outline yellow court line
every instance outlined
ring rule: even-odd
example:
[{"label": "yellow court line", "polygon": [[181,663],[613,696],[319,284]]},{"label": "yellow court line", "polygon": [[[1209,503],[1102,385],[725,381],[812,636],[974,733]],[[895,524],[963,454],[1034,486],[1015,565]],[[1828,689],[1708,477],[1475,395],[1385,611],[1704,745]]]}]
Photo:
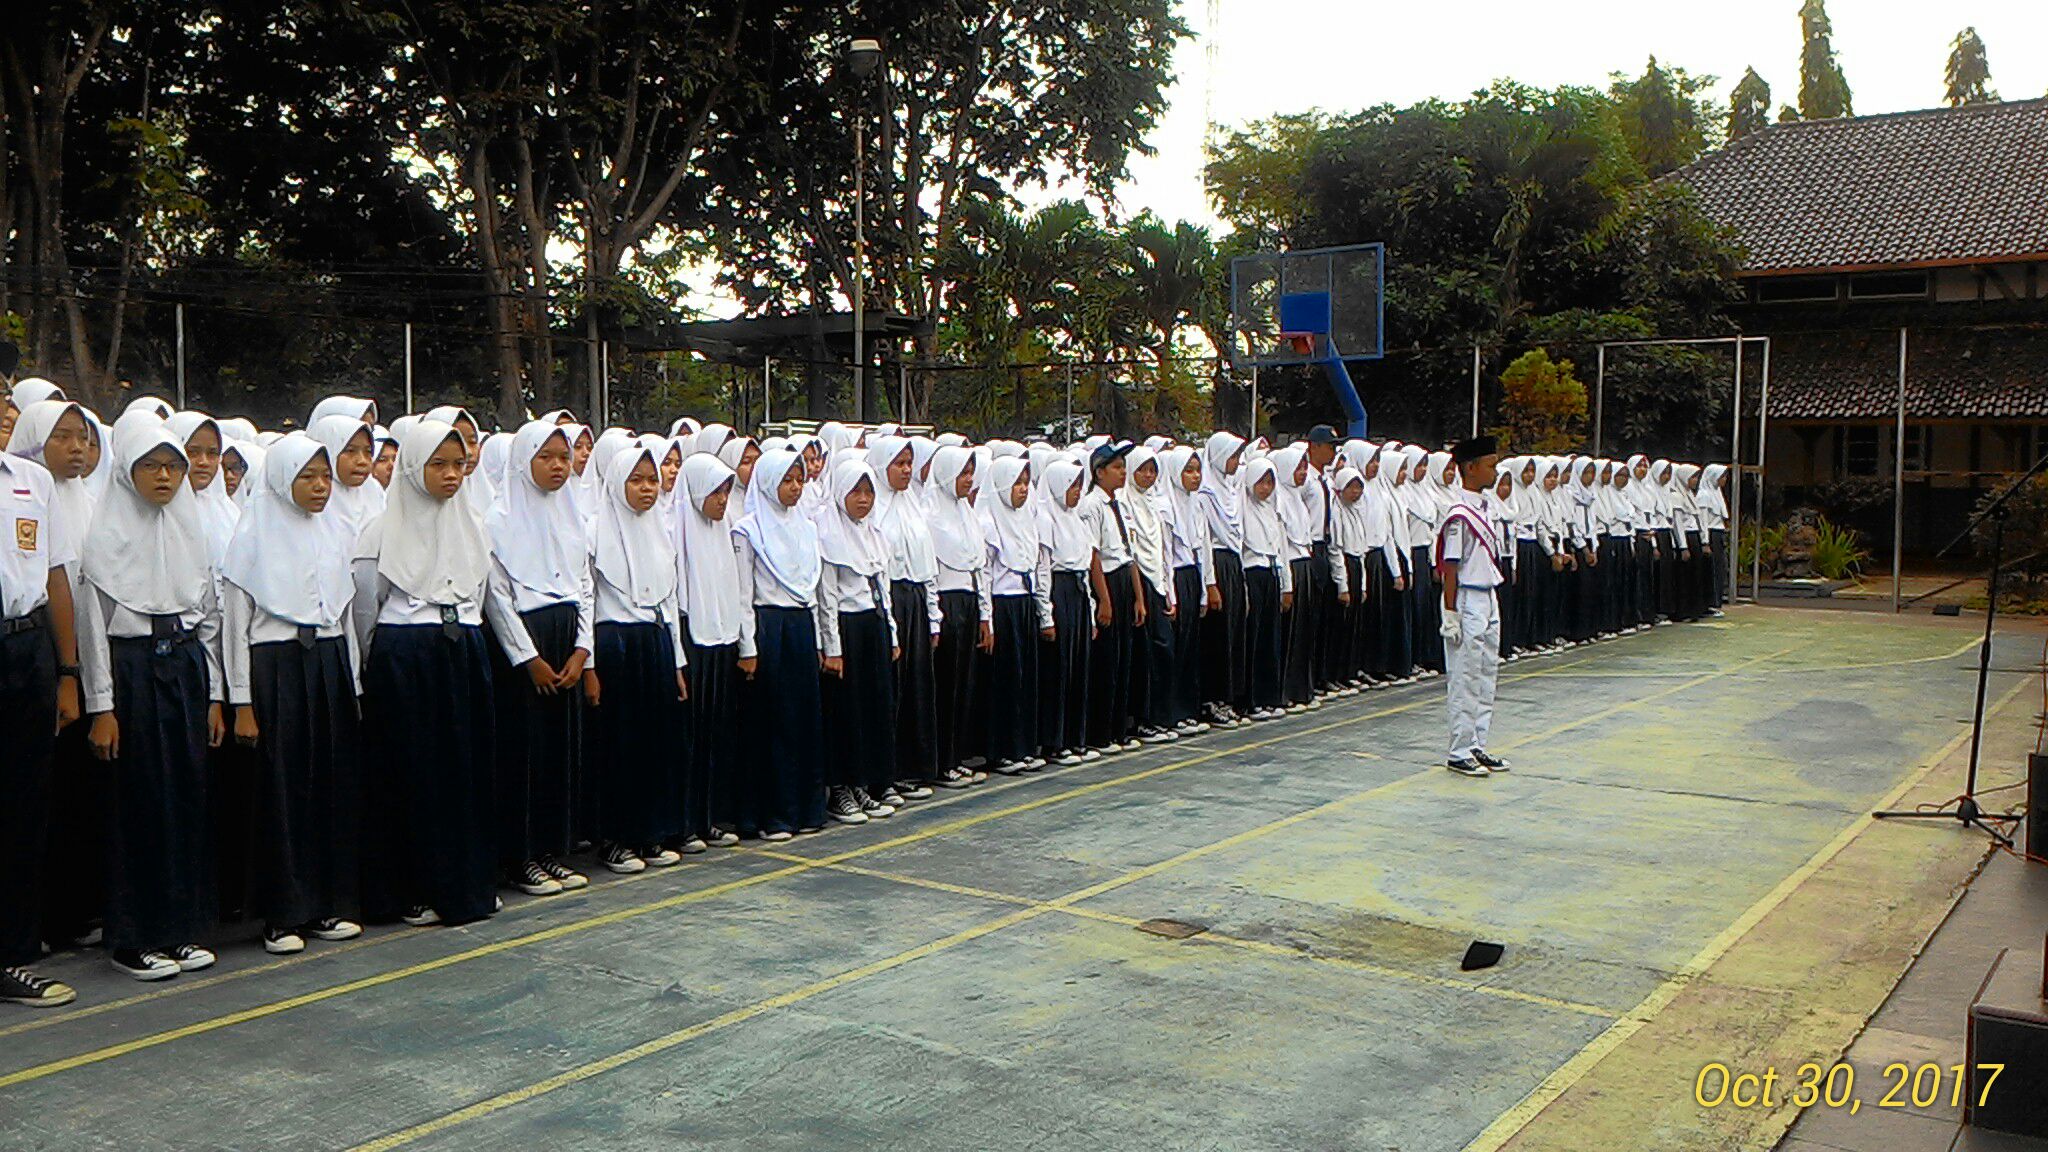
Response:
[{"label": "yellow court line", "polygon": [[778,1009],[792,1005],[1053,912],[1066,910],[1070,905],[1212,853],[1249,842],[1359,800],[1390,786],[1384,784],[1299,812],[1042,903],[1036,903],[902,952],[755,1002],[531,1084],[480,1100],[463,1108],[349,1148],[346,1152],[390,1152],[420,1139],[515,1106]]},{"label": "yellow court line", "polygon": [[[1527,1097],[1502,1114],[1467,1145],[1462,1152],[1496,1152],[1625,1041],[1648,1024],[1686,988],[1729,951],[1736,943],[1876,820],[1867,810],[1717,935],[1688,962],[1546,1078]],[[1963,730],[1937,750],[1875,805],[1872,810],[1890,809],[1931,774],[1969,738],[1970,730]],[[1986,713],[1987,719],[2004,708],[2028,685],[2025,680],[2009,689]]]},{"label": "yellow court line", "polygon": [[[1227,934],[1207,926],[1200,934],[1189,939],[1187,943],[1218,944],[1292,960],[1312,962],[1410,982],[1523,1002],[1608,1019],[1618,1016],[1614,1009],[1497,986],[1390,967]],[[830,866],[834,871],[991,901],[1030,907],[1045,907],[1079,918],[1133,929],[1143,922],[1141,918],[1075,906],[1057,907],[1035,898],[842,863]]]}]

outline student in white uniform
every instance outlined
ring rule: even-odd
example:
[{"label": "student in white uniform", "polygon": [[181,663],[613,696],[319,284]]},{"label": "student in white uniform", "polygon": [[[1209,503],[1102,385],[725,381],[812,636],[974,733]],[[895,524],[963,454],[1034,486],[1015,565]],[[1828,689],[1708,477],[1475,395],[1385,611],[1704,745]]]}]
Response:
[{"label": "student in white uniform", "polygon": [[74,560],[76,544],[53,518],[56,491],[50,474],[43,466],[9,453],[0,455],[0,575],[0,716],[7,716],[8,755],[0,759],[0,789],[9,799],[0,809],[0,868],[9,879],[6,894],[0,896],[0,1001],[34,1007],[57,1007],[76,999],[71,987],[36,975],[27,966],[40,956],[39,908],[44,894],[40,879],[50,807],[52,754],[56,732],[79,715],[79,673],[67,566]]},{"label": "student in white uniform", "polygon": [[1493,436],[1481,436],[1458,443],[1452,453],[1460,484],[1438,530],[1438,554],[1444,589],[1440,633],[1444,642],[1451,736],[1447,768],[1468,777],[1507,771],[1508,763],[1486,752],[1498,669],[1501,619],[1496,592],[1502,580],[1495,533],[1483,502],[1483,495],[1496,480],[1497,450]]}]

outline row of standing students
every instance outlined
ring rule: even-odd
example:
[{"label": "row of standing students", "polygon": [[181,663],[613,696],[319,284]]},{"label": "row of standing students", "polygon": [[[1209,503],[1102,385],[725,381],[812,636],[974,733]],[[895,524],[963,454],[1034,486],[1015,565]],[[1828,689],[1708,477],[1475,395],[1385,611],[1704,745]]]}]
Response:
[{"label": "row of standing students", "polygon": [[[40,805],[107,849],[103,883],[50,902],[52,937],[97,918],[114,964],[143,980],[206,967],[221,894],[211,857],[237,839],[247,853],[243,907],[276,953],[358,934],[360,919],[457,924],[492,914],[501,884],[544,896],[588,883],[570,859],[586,844],[616,873],[672,864],[685,853],[886,817],[940,789],[1086,760],[1317,706],[1324,697],[1424,675],[1441,657],[1424,603],[1442,467],[1420,448],[1341,441],[1326,428],[1283,450],[1220,432],[1198,445],[966,443],[828,426],[793,443],[682,421],[665,437],[583,428],[565,411],[489,437],[458,407],[378,425],[373,404],[341,396],[321,402],[303,431],[281,436],[141,401],[110,428],[59,395],[30,400],[11,446],[52,466],[50,567],[78,597],[75,637],[84,722],[69,753],[101,786]],[[223,759],[247,760],[247,791],[222,812]],[[45,910],[10,908],[13,937]]]}]

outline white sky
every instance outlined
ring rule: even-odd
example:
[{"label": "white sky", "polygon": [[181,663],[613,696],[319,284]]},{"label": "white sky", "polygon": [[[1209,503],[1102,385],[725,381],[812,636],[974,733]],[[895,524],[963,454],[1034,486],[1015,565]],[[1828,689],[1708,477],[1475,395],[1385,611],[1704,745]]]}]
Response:
[{"label": "white sky", "polygon": [[[1405,105],[1433,97],[1458,99],[1502,76],[1539,86],[1605,86],[1611,72],[1641,73],[1648,57],[1717,78],[1713,96],[1721,108],[1746,67],[1753,66],[1771,86],[1774,104],[1797,104],[1800,0],[1714,0],[1706,4],[1653,0],[1409,0],[1217,0],[1219,28],[1208,28],[1206,0],[1181,0],[1181,13],[1197,34],[1179,48],[1170,108],[1149,139],[1158,155],[1133,158],[1131,180],[1119,190],[1119,210],[1129,215],[1148,207],[1165,218],[1215,222],[1201,190],[1205,89],[1221,125],[1239,125],[1268,115],[1316,108],[1339,113],[1382,103]],[[1945,92],[1944,69],[1952,37],[1974,24],[1986,43],[1993,85],[2008,100],[2048,94],[2048,4],[2038,0],[1829,0],[1835,47],[1860,115],[1938,106]],[[1212,86],[1205,55],[1212,35],[1218,51]]]}]

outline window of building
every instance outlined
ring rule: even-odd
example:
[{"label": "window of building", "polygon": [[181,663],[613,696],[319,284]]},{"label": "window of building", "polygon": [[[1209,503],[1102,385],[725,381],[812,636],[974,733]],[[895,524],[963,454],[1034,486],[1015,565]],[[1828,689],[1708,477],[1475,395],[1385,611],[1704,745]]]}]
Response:
[{"label": "window of building", "polygon": [[1837,440],[1837,470],[1842,475],[1850,477],[1875,477],[1878,472],[1878,430],[1875,426],[1854,425],[1841,428]]},{"label": "window of building", "polygon": [[1929,290],[1929,278],[1927,272],[1902,272],[1860,274],[1850,278],[1847,285],[1849,299],[1858,301],[1877,300],[1925,299]]},{"label": "window of building", "polygon": [[1839,298],[1839,280],[1832,276],[1788,276],[1784,277],[1763,277],[1756,280],[1756,297],[1759,303],[1812,302],[1832,302]]},{"label": "window of building", "polygon": [[1903,463],[1904,470],[1909,473],[1925,471],[1929,468],[1932,457],[1932,428],[1924,425],[1918,426],[1910,425],[1905,429]]}]

